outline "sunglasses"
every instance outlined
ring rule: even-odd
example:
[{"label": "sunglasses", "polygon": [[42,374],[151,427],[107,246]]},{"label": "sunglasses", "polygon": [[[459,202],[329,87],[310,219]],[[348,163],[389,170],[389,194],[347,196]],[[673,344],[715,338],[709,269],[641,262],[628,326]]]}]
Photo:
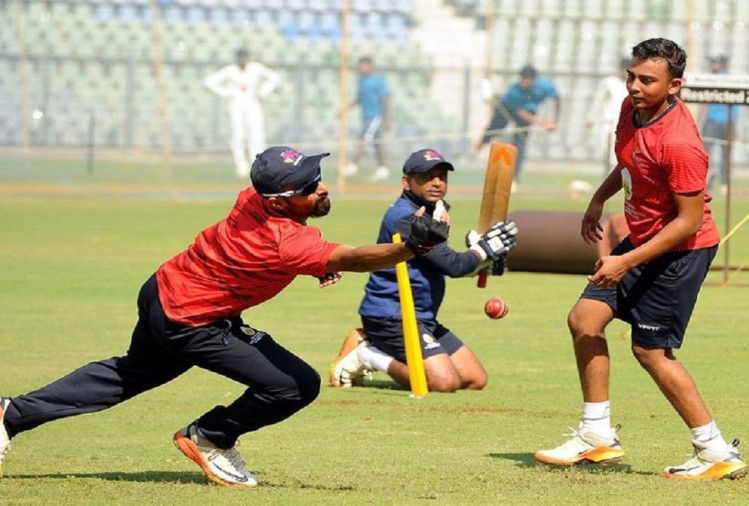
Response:
[{"label": "sunglasses", "polygon": [[304,184],[305,185],[296,190],[290,190],[282,192],[270,194],[261,194],[265,197],[283,197],[304,196],[308,196],[316,191],[321,180],[321,174],[322,173],[318,172],[314,179],[309,182]]}]

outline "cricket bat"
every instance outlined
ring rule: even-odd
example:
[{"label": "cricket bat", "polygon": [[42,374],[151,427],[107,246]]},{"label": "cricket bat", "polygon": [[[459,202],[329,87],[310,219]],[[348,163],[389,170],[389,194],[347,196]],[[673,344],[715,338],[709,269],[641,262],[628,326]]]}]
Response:
[{"label": "cricket bat", "polygon": [[[477,231],[481,234],[487,231],[489,227],[501,220],[505,220],[507,216],[512,183],[517,154],[517,147],[509,143],[491,142],[490,151],[486,170]],[[477,286],[481,288],[487,287],[488,269],[480,270]]]}]

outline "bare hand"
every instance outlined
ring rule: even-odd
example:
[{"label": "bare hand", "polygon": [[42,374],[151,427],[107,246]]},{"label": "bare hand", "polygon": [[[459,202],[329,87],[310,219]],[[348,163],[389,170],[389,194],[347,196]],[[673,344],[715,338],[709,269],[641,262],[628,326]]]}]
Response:
[{"label": "bare hand", "polygon": [[389,131],[391,128],[391,124],[389,119],[385,119],[387,120],[383,120],[382,125],[382,130],[385,131]]},{"label": "bare hand", "polygon": [[318,278],[320,282],[319,288],[324,288],[332,285],[338,282],[342,278],[343,274],[342,272],[328,272],[325,276]]},{"label": "bare hand", "polygon": [[551,121],[547,121],[542,125],[546,130],[551,131],[555,130],[557,129],[557,125],[556,122]]},{"label": "bare hand", "polygon": [[611,287],[617,284],[626,274],[629,269],[627,262],[622,256],[604,256],[596,262],[596,272],[592,275],[588,277],[589,282],[600,287]]},{"label": "bare hand", "polygon": [[602,239],[603,226],[599,223],[603,212],[603,205],[593,201],[591,201],[583,217],[581,225],[581,235],[584,241],[588,244],[594,244]]}]

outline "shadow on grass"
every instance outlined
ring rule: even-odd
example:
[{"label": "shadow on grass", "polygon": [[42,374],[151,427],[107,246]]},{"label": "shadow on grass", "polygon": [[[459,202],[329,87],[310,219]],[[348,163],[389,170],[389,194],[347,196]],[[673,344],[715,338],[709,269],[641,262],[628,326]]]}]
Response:
[{"label": "shadow on grass", "polygon": [[372,380],[367,380],[363,386],[363,388],[373,388],[385,390],[391,390],[404,391],[409,389],[393,380],[371,379]]},{"label": "shadow on grass", "polygon": [[193,483],[205,484],[210,482],[203,474],[198,472],[168,471],[143,471],[139,472],[111,472],[89,473],[68,473],[46,474],[29,474],[5,475],[5,479],[9,480],[18,479],[43,479],[47,478],[56,479],[69,479],[73,478],[86,479],[99,479],[113,481],[123,481],[147,483]]},{"label": "shadow on grass", "polygon": [[537,462],[532,453],[519,453],[490,453],[486,455],[492,458],[513,461],[517,467],[526,468],[539,468],[548,470],[550,472],[566,472],[572,470],[594,474],[625,474],[650,476],[655,475],[658,473],[638,471],[633,470],[629,464],[622,464],[611,466],[605,466],[590,464],[581,464],[573,466],[557,466],[545,465]]},{"label": "shadow on grass", "polygon": [[[112,481],[147,483],[199,484],[204,485],[218,486],[208,479],[202,473],[196,472],[166,471],[144,471],[140,472],[112,472],[88,473],[29,474],[5,475],[4,480],[43,479],[60,479],[64,480],[75,479],[98,479]],[[289,483],[266,482],[261,480],[260,487],[265,488],[282,488],[309,489],[336,492],[357,490],[353,485],[324,485],[303,483],[295,480]],[[237,487],[226,487],[236,489]]]}]

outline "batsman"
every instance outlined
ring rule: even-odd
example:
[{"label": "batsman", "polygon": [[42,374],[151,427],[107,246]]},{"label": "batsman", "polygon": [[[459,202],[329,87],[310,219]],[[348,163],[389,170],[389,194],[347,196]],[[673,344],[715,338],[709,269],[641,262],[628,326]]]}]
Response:
[{"label": "batsman", "polygon": [[196,463],[210,479],[222,485],[253,486],[258,482],[234,446],[240,435],[278,423],[310,404],[319,394],[320,377],[313,368],[273,339],[270,335],[242,321],[242,310],[262,304],[279,293],[299,275],[316,277],[323,288],[338,281],[341,271],[365,272],[385,268],[424,254],[447,239],[449,224],[425,216],[421,208],[405,219],[408,239],[401,244],[381,244],[356,247],[325,241],[317,228],[307,225],[308,219],[327,215],[331,207],[327,188],[321,180],[320,160],[328,154],[308,156],[286,146],[275,146],[257,156],[250,171],[253,186],[242,191],[227,217],[200,232],[187,249],[167,261],[143,284],[138,297],[138,319],[126,354],[90,363],[31,393],[0,398],[0,465],[11,439],[52,420],[103,410],[170,381],[197,365],[245,385],[248,389],[227,405],[217,405],[175,433],[174,442],[181,452]]},{"label": "batsman", "polygon": [[[445,276],[454,278],[473,275],[487,268],[495,275],[503,274],[506,254],[515,246],[517,231],[513,222],[498,221],[482,234],[470,230],[466,238],[467,250],[459,253],[443,242],[421,257],[406,262],[412,288],[428,390],[440,392],[453,392],[459,389],[482,389],[487,383],[487,374],[475,354],[454,334],[436,319],[445,294]],[[362,384],[365,377],[372,371],[383,371],[403,386],[409,386],[409,375],[406,361],[398,289],[394,268],[376,270],[370,275],[359,310],[362,326],[349,332],[345,338],[339,354],[331,364],[330,381],[333,386],[346,387]],[[455,167],[434,149],[422,149],[411,154],[403,164],[402,193],[386,212],[381,224],[377,243],[389,243],[394,233],[409,238],[409,216],[423,206],[427,214],[443,220],[450,207],[444,200],[448,187],[448,174]]]}]

